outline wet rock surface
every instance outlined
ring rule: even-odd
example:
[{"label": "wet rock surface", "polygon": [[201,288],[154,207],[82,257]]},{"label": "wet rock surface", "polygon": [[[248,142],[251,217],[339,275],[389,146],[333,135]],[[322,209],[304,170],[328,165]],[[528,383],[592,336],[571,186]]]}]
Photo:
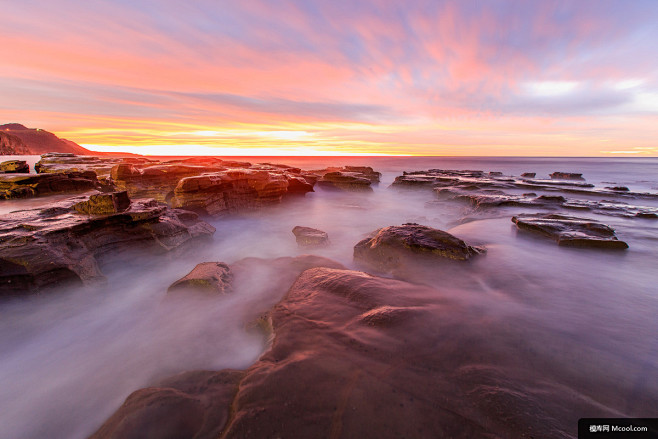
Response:
[{"label": "wet rock surface", "polygon": [[0,173],[29,173],[30,168],[26,161],[18,160],[10,160],[8,161],[0,162]]},{"label": "wet rock surface", "polygon": [[329,244],[328,234],[325,232],[314,228],[299,226],[293,228],[292,232],[295,236],[297,244],[302,247],[308,247],[325,246]]},{"label": "wet rock surface", "polygon": [[173,283],[168,289],[168,293],[180,291],[191,291],[203,293],[222,294],[228,293],[231,290],[232,274],[228,265],[221,262],[205,262],[197,265],[192,271],[182,278]]},{"label": "wet rock surface", "polygon": [[118,257],[125,252],[137,250],[164,253],[175,250],[190,242],[211,237],[215,230],[212,226],[198,219],[197,215],[191,212],[167,208],[151,199],[126,200],[125,194],[94,194],[96,198],[88,196],[73,197],[41,209],[17,211],[0,217],[0,295],[23,295],[38,292],[45,288],[66,284],[90,284],[105,279],[100,267],[105,258]]},{"label": "wet rock surface", "polygon": [[40,160],[35,165],[35,171],[38,173],[80,172],[85,171],[94,171],[98,176],[109,177],[112,168],[118,164],[124,163],[144,164],[155,161],[141,157],[128,157],[124,158],[118,157],[103,157],[83,155],[77,155],[70,153],[47,153],[42,155]]},{"label": "wet rock surface", "polygon": [[582,175],[581,173],[570,173],[557,171],[550,174],[550,178],[552,179],[573,180],[585,180]]},{"label": "wet rock surface", "polygon": [[50,174],[0,174],[0,200],[5,199],[27,198],[54,194],[87,191],[95,189],[100,189],[102,186],[97,177],[95,172],[91,171],[83,172],[66,172]]},{"label": "wet rock surface", "polygon": [[598,188],[589,183],[575,180],[561,180],[491,175],[482,171],[467,170],[463,171],[433,169],[428,171],[406,172],[396,178],[391,186],[398,189],[413,188],[426,188],[434,190],[439,199],[459,202],[467,205],[475,212],[494,208],[513,207],[589,211],[597,214],[633,218],[651,218],[658,213],[658,208],[629,201],[658,199],[658,195],[653,193],[640,193],[622,189],[626,187],[610,187]]},{"label": "wet rock surface", "polygon": [[283,299],[267,315],[273,338],[271,348],[246,371],[196,372],[180,375],[156,386],[133,393],[119,410],[91,437],[96,439],[126,437],[162,437],[164,425],[169,428],[171,438],[196,437],[200,438],[343,437],[375,438],[388,437],[515,437],[561,438],[571,436],[580,416],[603,417],[616,413],[588,396],[587,388],[597,385],[585,376],[575,381],[567,380],[569,371],[547,364],[549,358],[526,345],[522,334],[499,319],[464,319],[472,310],[434,289],[354,271],[316,267],[301,273]]},{"label": "wet rock surface", "polygon": [[588,219],[557,214],[539,215],[526,214],[515,216],[511,219],[519,229],[536,233],[554,240],[561,246],[623,250],[628,248],[628,244],[619,240],[615,235],[615,230],[604,224]]},{"label": "wet rock surface", "polygon": [[381,272],[391,272],[403,269],[408,265],[413,265],[419,259],[436,261],[447,260],[465,261],[477,255],[485,252],[483,248],[468,245],[462,240],[446,232],[433,228],[412,223],[399,226],[393,226],[385,227],[374,232],[367,238],[356,244],[354,248],[354,260]]}]

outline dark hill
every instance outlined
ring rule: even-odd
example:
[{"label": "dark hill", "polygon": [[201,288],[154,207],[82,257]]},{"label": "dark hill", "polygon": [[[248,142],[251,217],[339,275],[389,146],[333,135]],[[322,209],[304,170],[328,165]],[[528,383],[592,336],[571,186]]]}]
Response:
[{"label": "dark hill", "polygon": [[31,153],[30,149],[27,146],[20,138],[14,135],[10,134],[6,131],[2,130],[0,133],[0,155],[26,155]]}]

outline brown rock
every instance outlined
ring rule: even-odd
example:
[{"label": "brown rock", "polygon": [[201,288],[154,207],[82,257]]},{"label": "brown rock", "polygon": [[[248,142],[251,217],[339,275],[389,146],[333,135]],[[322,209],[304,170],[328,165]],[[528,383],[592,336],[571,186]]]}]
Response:
[{"label": "brown rock", "polygon": [[512,221],[520,229],[532,232],[554,239],[560,246],[581,247],[613,249],[628,249],[628,244],[620,240],[615,236],[614,229],[608,226],[592,220],[557,214],[527,214],[512,217]]},{"label": "brown rock", "polygon": [[224,168],[218,165],[213,165],[201,166],[195,165],[159,164],[148,166],[144,166],[125,163],[113,166],[111,173],[111,177],[118,189],[127,191],[130,197],[142,197],[153,198],[161,202],[168,202],[174,197],[174,190],[182,179],[186,177],[196,176],[204,173],[215,172]]},{"label": "brown rock", "polygon": [[168,289],[169,293],[182,290],[189,291],[195,291],[205,293],[224,294],[230,291],[231,287],[232,275],[228,265],[220,262],[205,262],[197,265],[192,271],[182,278],[173,283]]},{"label": "brown rock", "polygon": [[58,193],[86,191],[99,188],[100,184],[95,173],[92,171],[84,172],[71,172],[51,174],[0,174],[0,199],[24,198],[47,195]]},{"label": "brown rock", "polygon": [[550,174],[550,178],[552,179],[571,180],[585,180],[580,173],[573,173],[561,172],[557,171]]},{"label": "brown rock", "polygon": [[385,227],[374,232],[367,238],[356,244],[354,248],[354,259],[367,266],[381,272],[390,272],[401,270],[421,259],[439,262],[446,259],[464,261],[476,255],[484,252],[483,248],[470,246],[460,239],[444,231],[412,223],[401,225]]},{"label": "brown rock", "polygon": [[[210,372],[195,373],[187,386],[168,384],[134,393],[111,419],[92,437],[96,439],[122,437],[120,433],[162,438],[162,422],[177,433],[167,437],[278,438],[386,438],[390,437],[427,438],[533,437],[560,438],[568,436],[583,413],[597,418],[617,414],[589,393],[598,384],[583,372],[575,380],[571,366],[563,370],[546,355],[528,345],[523,329],[505,317],[488,316],[480,306],[471,308],[431,288],[346,270],[316,268],[304,271],[269,315],[273,338],[271,348],[241,376],[223,381],[217,387],[207,382]],[[203,409],[210,399],[222,402],[209,410]],[[649,413],[655,397],[643,401]],[[219,413],[219,418],[208,420],[209,413]],[[109,428],[124,424],[123,431]],[[625,393],[617,398],[624,403]]]},{"label": "brown rock", "polygon": [[244,373],[243,371],[225,370],[220,372],[202,371],[186,372],[161,382],[157,386],[139,390],[130,395],[124,403],[111,418],[106,421],[89,439],[109,438],[116,439],[142,439],[146,438],[171,439],[205,438],[213,439],[218,437],[230,416],[230,405],[238,389],[238,384]]},{"label": "brown rock", "polygon": [[175,189],[171,205],[209,215],[220,215],[248,210],[280,202],[283,196],[287,191],[289,182],[285,175],[262,170],[257,170],[236,168],[224,171],[193,177],[183,178]]},{"label": "brown rock", "polygon": [[372,184],[371,180],[360,174],[355,172],[348,172],[336,171],[334,172],[327,172],[318,180],[317,184],[322,187],[328,189],[333,189],[351,191],[372,191],[371,184]]},{"label": "brown rock", "polygon": [[29,173],[29,166],[26,161],[18,160],[12,160],[8,161],[0,162],[0,173]]},{"label": "brown rock", "polygon": [[[45,288],[66,284],[90,284],[104,279],[100,266],[106,260],[128,251],[140,250],[158,253],[164,253],[176,250],[191,242],[210,237],[216,229],[199,219],[197,215],[191,212],[170,209],[151,200],[134,200],[129,208],[117,213],[100,215],[81,215],[74,206],[98,205],[90,202],[87,196],[70,198],[42,209],[18,211],[0,217],[0,295],[23,295],[38,292]],[[112,199],[118,208],[123,208],[124,198],[120,196]]]},{"label": "brown rock", "polygon": [[302,247],[325,246],[329,244],[328,236],[326,232],[313,228],[300,226],[293,227],[292,233],[295,235],[297,244]]},{"label": "brown rock", "polygon": [[532,172],[521,173],[521,177],[528,178],[534,178],[536,177],[536,173]]},{"label": "brown rock", "polygon": [[109,193],[91,195],[88,200],[77,202],[72,208],[81,213],[92,215],[107,215],[122,212],[129,208],[131,203],[126,191],[119,192]]}]

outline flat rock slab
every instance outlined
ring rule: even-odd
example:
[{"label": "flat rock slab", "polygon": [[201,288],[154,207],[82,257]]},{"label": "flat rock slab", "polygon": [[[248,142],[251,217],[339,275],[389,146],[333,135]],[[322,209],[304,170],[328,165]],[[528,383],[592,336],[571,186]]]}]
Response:
[{"label": "flat rock slab", "polygon": [[197,265],[192,271],[182,278],[173,283],[168,289],[168,293],[179,291],[192,291],[204,293],[221,294],[225,294],[231,290],[232,274],[228,265],[221,262],[205,262]]},{"label": "flat rock slab", "polygon": [[[268,315],[273,337],[271,348],[241,375],[214,375],[206,371],[185,379],[173,378],[171,383],[135,392],[92,438],[96,439],[125,437],[212,438],[456,438],[562,438],[571,436],[583,412],[595,418],[617,414],[589,394],[597,381],[567,379],[575,372],[568,366],[564,371],[551,363],[551,359],[526,344],[522,327],[516,331],[506,318],[488,318],[479,308],[475,313],[432,288],[342,269],[314,268],[303,272]],[[653,410],[655,397],[641,401],[646,412]],[[171,423],[174,433],[164,436],[161,427]]]},{"label": "flat rock slab", "polygon": [[304,247],[325,246],[329,244],[328,234],[321,230],[308,227],[297,226],[292,229],[292,233],[295,235],[297,244],[300,246]]},{"label": "flat rock slab", "polygon": [[464,261],[484,252],[483,248],[468,245],[462,240],[446,232],[433,228],[412,223],[399,226],[393,226],[385,227],[374,232],[367,238],[356,244],[354,248],[354,260],[382,272],[391,272],[413,263],[414,258],[434,261],[449,260]]},{"label": "flat rock slab", "polygon": [[[132,200],[128,207],[119,212],[100,215],[79,212],[80,206],[99,206],[86,195],[70,198],[41,209],[17,211],[0,217],[0,295],[22,295],[39,292],[46,288],[67,284],[90,284],[104,279],[98,258],[109,258],[122,252],[140,249],[164,253],[180,248],[189,242],[211,237],[215,230],[212,226],[200,220],[195,213],[169,208],[150,199]],[[121,194],[116,194],[111,203],[125,203],[125,197]],[[97,194],[106,200],[108,194]]]},{"label": "flat rock slab", "polygon": [[589,219],[556,214],[535,215],[531,214],[513,216],[512,221],[520,229],[536,233],[553,239],[561,246],[612,249],[628,249],[628,243],[618,240],[613,229],[606,225]]},{"label": "flat rock slab", "polygon": [[347,191],[372,191],[371,185],[373,181],[370,177],[359,172],[339,171],[332,171],[324,174],[318,181],[318,185],[324,188]]}]

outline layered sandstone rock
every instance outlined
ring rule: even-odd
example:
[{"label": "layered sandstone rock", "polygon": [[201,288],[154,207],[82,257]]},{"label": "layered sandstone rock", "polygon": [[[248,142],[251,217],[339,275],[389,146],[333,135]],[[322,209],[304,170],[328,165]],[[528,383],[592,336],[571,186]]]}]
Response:
[{"label": "layered sandstone rock", "polygon": [[561,246],[613,249],[627,249],[629,245],[616,237],[614,229],[606,225],[593,220],[557,214],[526,214],[515,216],[511,219],[518,228],[545,236],[554,240]]},{"label": "layered sandstone rock", "polygon": [[172,206],[210,215],[219,215],[238,212],[252,209],[279,202],[288,189],[289,182],[285,175],[259,170],[237,168],[224,171],[181,179],[175,189],[172,201]]},{"label": "layered sandstone rock", "polygon": [[12,212],[0,218],[0,294],[28,294],[40,291],[45,288],[65,284],[87,284],[104,279],[99,262],[125,252],[139,249],[159,253],[175,250],[190,242],[211,237],[215,230],[212,226],[198,219],[197,215],[191,212],[170,209],[152,200],[145,199],[135,200],[127,207],[125,194],[97,194],[95,199],[83,196],[70,198],[45,208]]},{"label": "layered sandstone rock", "polygon": [[86,191],[101,188],[101,184],[98,180],[95,172],[91,171],[83,172],[66,172],[51,174],[0,174],[0,199],[24,198],[62,193]]}]

